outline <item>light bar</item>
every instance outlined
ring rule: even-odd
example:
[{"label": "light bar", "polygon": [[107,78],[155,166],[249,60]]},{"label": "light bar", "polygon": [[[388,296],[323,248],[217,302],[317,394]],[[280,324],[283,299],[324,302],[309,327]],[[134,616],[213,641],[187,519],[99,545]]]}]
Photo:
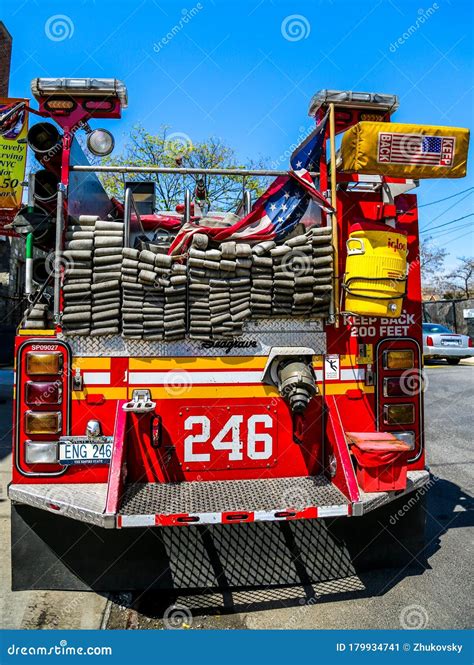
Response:
[{"label": "light bar", "polygon": [[399,100],[397,95],[393,95],[381,93],[371,93],[347,91],[327,90],[322,90],[315,93],[311,100],[309,110],[309,115],[314,116],[319,108],[327,106],[330,103],[334,103],[335,107],[362,108],[369,108],[387,111],[391,113],[395,112],[399,106]]},{"label": "light bar", "polygon": [[76,96],[81,97],[100,97],[115,98],[119,99],[122,108],[126,108],[128,103],[126,85],[118,79],[108,78],[34,78],[31,83],[31,89],[32,93],[37,100],[46,96],[65,97],[72,97]]}]

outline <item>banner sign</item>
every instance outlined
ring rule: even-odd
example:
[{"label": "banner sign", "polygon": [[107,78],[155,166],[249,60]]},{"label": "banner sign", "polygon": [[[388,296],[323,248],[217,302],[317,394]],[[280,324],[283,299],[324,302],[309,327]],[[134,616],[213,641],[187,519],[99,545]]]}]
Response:
[{"label": "banner sign", "polygon": [[[0,630],[0,661],[3,665],[33,663],[86,663],[90,665],[128,665],[137,661],[137,653],[141,662],[159,665],[249,665],[302,663],[309,665],[323,665],[327,663],[346,665],[385,665],[436,664],[472,665],[472,633],[468,630],[423,630],[419,629],[387,630],[206,630],[172,629],[162,630]],[[306,654],[296,659],[295,653]],[[297,613],[302,611],[300,607],[292,610]]]},{"label": "banner sign", "polygon": [[1,228],[12,220],[15,214],[21,206],[26,165],[27,154],[28,112],[25,107],[28,101],[24,99],[0,98],[0,234],[7,235],[11,233]]}]

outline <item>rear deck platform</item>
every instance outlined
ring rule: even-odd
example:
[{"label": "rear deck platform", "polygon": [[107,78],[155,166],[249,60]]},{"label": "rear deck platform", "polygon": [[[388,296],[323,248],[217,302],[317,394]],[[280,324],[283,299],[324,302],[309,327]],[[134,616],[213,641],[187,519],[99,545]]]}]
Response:
[{"label": "rear deck platform", "polygon": [[359,516],[389,503],[395,499],[421,488],[430,481],[429,470],[408,471],[407,489],[402,492],[360,493],[360,501],[351,503],[330,480],[323,476],[226,481],[189,482],[160,484],[126,484],[117,515],[106,512],[108,486],[104,484],[13,484],[9,486],[9,496],[12,501],[68,517],[79,521],[106,528],[197,525],[202,524],[223,524],[335,517],[352,515]]}]

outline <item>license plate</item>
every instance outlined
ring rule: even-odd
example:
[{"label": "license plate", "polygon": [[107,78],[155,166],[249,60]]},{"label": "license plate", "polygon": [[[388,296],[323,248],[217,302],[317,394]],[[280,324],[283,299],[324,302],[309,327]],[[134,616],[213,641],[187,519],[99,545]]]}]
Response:
[{"label": "license plate", "polygon": [[60,439],[59,446],[59,463],[63,465],[86,464],[108,464],[111,458],[113,437],[101,437],[100,439],[92,441],[86,437],[66,437]]},{"label": "license plate", "polygon": [[442,340],[442,345],[447,346],[458,346],[460,345],[460,341],[458,340]]}]

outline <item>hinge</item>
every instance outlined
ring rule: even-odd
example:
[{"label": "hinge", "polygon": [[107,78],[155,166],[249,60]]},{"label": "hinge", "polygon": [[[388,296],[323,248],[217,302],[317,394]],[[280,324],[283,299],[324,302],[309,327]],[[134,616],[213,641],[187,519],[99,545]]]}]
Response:
[{"label": "hinge", "polygon": [[123,410],[128,412],[139,413],[147,413],[153,411],[156,407],[156,403],[151,400],[151,392],[147,389],[135,389],[132,393],[132,400],[123,405]]}]

